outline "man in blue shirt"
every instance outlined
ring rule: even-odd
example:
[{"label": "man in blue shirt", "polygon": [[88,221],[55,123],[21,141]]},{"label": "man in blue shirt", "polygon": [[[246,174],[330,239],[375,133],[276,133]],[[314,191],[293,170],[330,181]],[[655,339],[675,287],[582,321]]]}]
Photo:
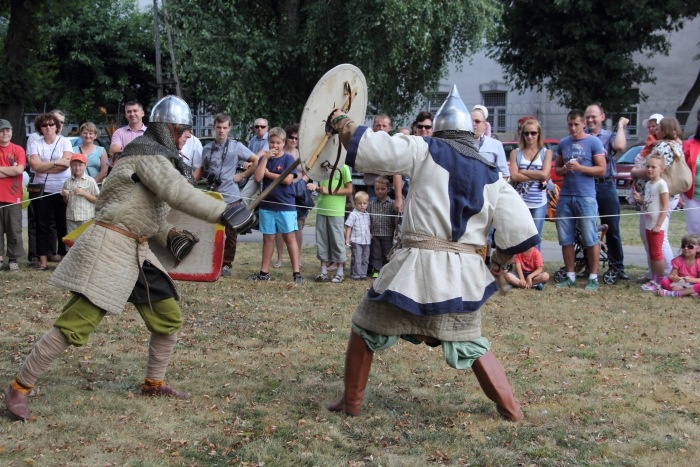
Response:
[{"label": "man in blue shirt", "polygon": [[630,121],[622,116],[618,122],[615,132],[602,128],[606,118],[604,111],[600,103],[593,103],[587,107],[585,113],[586,133],[597,137],[601,142],[606,153],[606,171],[604,176],[595,179],[596,196],[601,223],[607,225],[606,242],[610,269],[617,271],[617,277],[627,280],[629,276],[624,270],[624,258],[622,242],[620,232],[620,204],[615,185],[614,175],[616,171],[613,157],[616,152],[625,150],[627,145],[625,128]]},{"label": "man in blue shirt", "polygon": [[268,121],[263,118],[259,118],[255,120],[254,127],[255,136],[250,140],[248,145],[248,149],[255,154],[258,154],[262,151],[269,151],[268,138]]},{"label": "man in blue shirt", "polygon": [[598,281],[599,256],[600,250],[597,226],[598,206],[596,199],[595,179],[605,175],[606,167],[605,152],[599,139],[584,133],[584,112],[579,109],[572,109],[567,116],[567,124],[570,136],[561,140],[558,146],[554,172],[564,179],[557,203],[556,218],[556,225],[565,265],[567,279],[556,286],[560,288],[575,286],[576,277],[575,268],[575,254],[576,226],[580,229],[582,245],[586,251],[586,256],[590,270],[586,290],[597,291],[599,286]]}]

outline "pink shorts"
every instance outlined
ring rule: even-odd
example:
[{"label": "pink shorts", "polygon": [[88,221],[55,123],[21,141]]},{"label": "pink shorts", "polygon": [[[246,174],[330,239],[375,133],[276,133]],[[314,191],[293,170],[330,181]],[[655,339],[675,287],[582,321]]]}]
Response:
[{"label": "pink shorts", "polygon": [[653,261],[659,261],[664,259],[662,248],[664,239],[664,232],[663,230],[656,233],[651,230],[647,229],[646,232],[646,236],[648,247],[648,252],[649,258]]}]

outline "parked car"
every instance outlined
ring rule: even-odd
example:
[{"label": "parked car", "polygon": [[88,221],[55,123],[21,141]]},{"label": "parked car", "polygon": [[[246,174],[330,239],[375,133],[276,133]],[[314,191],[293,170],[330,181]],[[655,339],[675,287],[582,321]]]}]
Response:
[{"label": "parked car", "polygon": [[634,166],[636,156],[637,156],[645,145],[641,144],[629,148],[621,155],[616,160],[616,173],[614,176],[617,193],[621,201],[627,201],[627,198],[631,191],[632,179],[630,172]]},{"label": "parked car", "polygon": [[[553,182],[560,187],[564,178],[557,175],[554,170],[554,162],[556,158],[556,153],[559,142],[559,140],[555,139],[544,139],[543,142],[546,148],[551,150],[553,154],[552,167],[551,166],[550,176]],[[507,158],[509,159],[511,151],[518,148],[519,142],[515,141],[508,141],[506,142],[502,142],[505,152]]]}]

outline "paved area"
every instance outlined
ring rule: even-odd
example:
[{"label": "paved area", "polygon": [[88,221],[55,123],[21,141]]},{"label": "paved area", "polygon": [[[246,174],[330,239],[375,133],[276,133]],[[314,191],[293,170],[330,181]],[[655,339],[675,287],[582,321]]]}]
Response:
[{"label": "paved area", "polygon": [[[642,246],[624,245],[624,252],[625,256],[624,261],[625,265],[641,267],[647,267],[647,262],[645,250]],[[563,262],[561,248],[557,242],[546,241],[542,243],[542,255],[545,262]],[[238,242],[262,242],[262,234],[258,231],[253,231],[252,233],[240,236],[239,235]],[[315,227],[304,227],[304,245],[311,245],[315,244]]]}]

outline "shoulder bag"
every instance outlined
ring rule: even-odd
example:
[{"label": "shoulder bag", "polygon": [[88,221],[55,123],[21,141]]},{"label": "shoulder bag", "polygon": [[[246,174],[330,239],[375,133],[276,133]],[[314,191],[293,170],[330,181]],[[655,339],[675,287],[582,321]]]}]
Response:
[{"label": "shoulder bag", "polygon": [[678,154],[675,144],[670,144],[673,154],[673,163],[666,166],[665,170],[661,173],[661,177],[665,180],[668,186],[670,196],[674,196],[688,191],[692,185],[692,173],[685,160],[684,154]]}]

